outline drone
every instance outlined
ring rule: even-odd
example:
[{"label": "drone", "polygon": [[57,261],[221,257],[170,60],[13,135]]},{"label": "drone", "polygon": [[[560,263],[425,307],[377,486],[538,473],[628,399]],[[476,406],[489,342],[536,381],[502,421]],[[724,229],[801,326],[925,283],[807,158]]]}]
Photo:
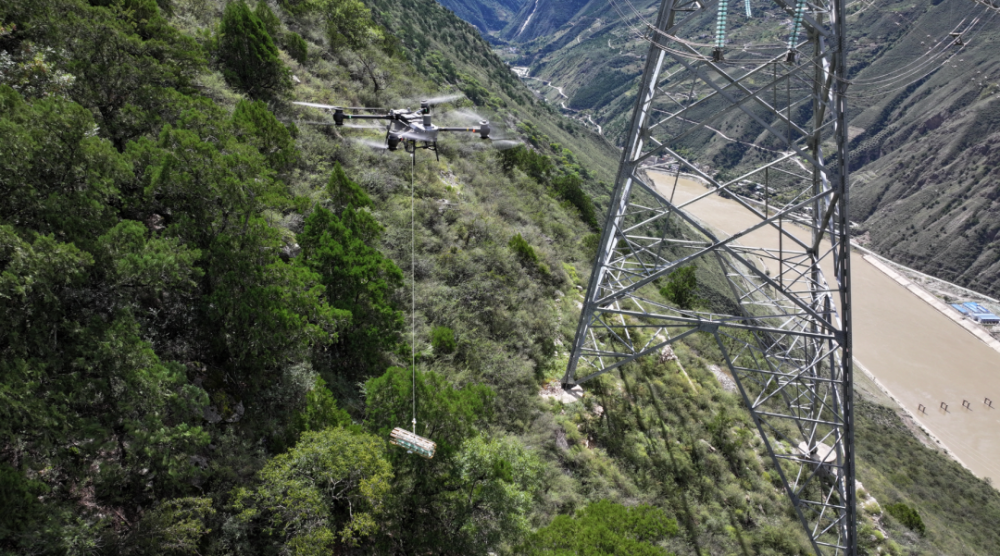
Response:
[{"label": "drone", "polygon": [[417,148],[433,151],[439,161],[437,143],[440,132],[467,132],[477,133],[481,139],[489,141],[491,129],[488,120],[480,120],[478,127],[440,127],[432,124],[431,106],[435,103],[429,99],[420,102],[420,108],[417,112],[409,109],[391,109],[382,114],[347,114],[348,110],[359,110],[376,111],[385,109],[357,107],[343,107],[323,104],[303,102],[295,102],[291,104],[320,109],[332,114],[335,126],[343,126],[346,120],[387,120],[385,143],[385,148],[390,151],[397,151],[401,145],[406,153],[414,154]]}]

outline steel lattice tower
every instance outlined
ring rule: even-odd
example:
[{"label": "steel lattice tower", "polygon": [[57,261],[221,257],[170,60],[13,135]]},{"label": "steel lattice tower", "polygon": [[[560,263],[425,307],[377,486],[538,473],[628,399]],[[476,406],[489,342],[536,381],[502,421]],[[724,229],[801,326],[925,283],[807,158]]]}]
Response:
[{"label": "steel lattice tower", "polygon": [[[576,385],[613,370],[692,334],[709,334],[718,345],[817,554],[856,554],[856,537],[848,201],[844,0],[754,0],[754,15],[767,17],[784,36],[771,44],[755,45],[727,40],[728,17],[743,17],[738,9],[729,14],[728,1],[662,0],[655,21],[646,25],[650,46],[606,220],[563,385]],[[725,298],[711,304],[717,312],[674,305],[660,289],[674,271],[691,264],[725,277]],[[742,208],[739,231],[716,229],[695,215],[722,195]],[[740,161],[727,172],[710,175],[694,157],[710,151],[735,154]],[[677,187],[679,180],[700,179],[703,192],[685,197]]]}]

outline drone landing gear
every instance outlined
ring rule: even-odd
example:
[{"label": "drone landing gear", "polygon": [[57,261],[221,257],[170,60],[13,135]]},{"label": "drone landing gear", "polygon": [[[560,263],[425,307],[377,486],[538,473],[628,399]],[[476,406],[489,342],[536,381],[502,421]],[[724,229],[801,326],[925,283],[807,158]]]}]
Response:
[{"label": "drone landing gear", "polygon": [[[418,146],[416,140],[406,140],[404,143],[404,151],[412,155],[415,154],[417,149],[425,149],[434,152],[437,160],[440,161],[440,157],[439,155],[436,141],[424,141],[423,146]],[[390,147],[389,150],[395,150],[394,148]]]}]

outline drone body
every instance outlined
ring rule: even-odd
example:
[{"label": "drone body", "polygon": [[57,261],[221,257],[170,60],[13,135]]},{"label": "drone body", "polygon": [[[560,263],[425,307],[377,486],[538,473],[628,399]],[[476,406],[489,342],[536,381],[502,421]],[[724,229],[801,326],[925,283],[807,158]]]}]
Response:
[{"label": "drone body", "polygon": [[405,109],[387,110],[385,114],[347,114],[346,110],[381,110],[371,108],[341,107],[323,104],[300,102],[293,102],[293,104],[320,109],[332,114],[335,126],[343,126],[346,120],[380,120],[387,121],[385,145],[389,151],[397,151],[401,143],[405,152],[412,153],[418,148],[434,151],[437,157],[437,141],[440,132],[467,132],[478,133],[481,139],[490,139],[491,129],[487,120],[480,121],[478,127],[438,127],[432,123],[431,107],[432,101],[421,101],[420,111]]}]

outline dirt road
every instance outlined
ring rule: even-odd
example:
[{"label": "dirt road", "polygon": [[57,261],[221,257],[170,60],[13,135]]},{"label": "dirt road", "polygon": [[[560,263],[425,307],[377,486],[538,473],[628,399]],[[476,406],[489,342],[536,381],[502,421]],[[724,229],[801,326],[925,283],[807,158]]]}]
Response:
[{"label": "dirt road", "polygon": [[[851,257],[855,356],[927,430],[935,436],[978,476],[1000,481],[1000,354],[868,262],[856,251]],[[712,194],[686,208],[694,216],[715,230],[732,234],[760,220],[733,201]],[[673,194],[676,205],[691,200],[708,191],[698,180],[680,178]],[[743,244],[777,248],[777,233],[763,230],[750,234]],[[674,184],[673,176],[650,172],[658,191],[669,197]],[[986,397],[992,398],[997,409],[990,409],[982,403]],[[918,403],[927,406],[926,414],[917,412]],[[949,411],[939,409],[941,402],[948,404]],[[963,408],[963,399],[971,403],[971,409]],[[808,236],[803,228],[802,237]]]}]

